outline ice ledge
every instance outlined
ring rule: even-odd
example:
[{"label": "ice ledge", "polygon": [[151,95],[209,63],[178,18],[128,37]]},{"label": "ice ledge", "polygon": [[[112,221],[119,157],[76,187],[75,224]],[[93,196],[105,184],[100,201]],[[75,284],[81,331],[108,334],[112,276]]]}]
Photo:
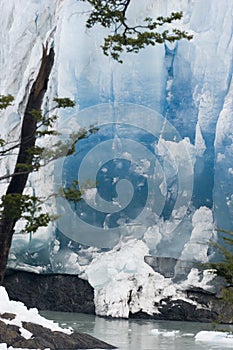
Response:
[{"label": "ice ledge", "polygon": [[[174,319],[190,320],[195,318],[206,321],[216,319],[211,309],[211,300],[210,295],[215,296],[217,289],[213,281],[215,277],[214,271],[210,270],[200,271],[189,263],[187,265],[186,275],[184,274],[183,279],[178,282],[167,275],[174,272],[179,260],[167,258],[148,257],[148,248],[144,242],[135,240],[125,243],[118,249],[105,253],[101,253],[95,257],[85,271],[87,279],[94,289],[94,297],[96,310],[96,314],[102,316],[118,317],[127,318],[133,315],[147,315],[147,317]],[[198,301],[198,293],[208,297],[204,300]],[[146,263],[149,259],[153,268]],[[158,271],[153,270],[159,266]],[[167,264],[163,263],[167,260]]]}]

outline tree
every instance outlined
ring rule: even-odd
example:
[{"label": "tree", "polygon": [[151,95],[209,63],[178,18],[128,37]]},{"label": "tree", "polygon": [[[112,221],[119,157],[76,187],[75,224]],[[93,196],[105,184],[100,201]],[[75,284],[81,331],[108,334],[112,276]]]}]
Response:
[{"label": "tree", "polygon": [[[23,212],[30,209],[32,198],[23,196],[23,192],[25,188],[29,175],[34,169],[34,160],[35,152],[32,151],[35,148],[37,135],[38,122],[40,122],[38,116],[40,113],[44,95],[47,89],[47,84],[54,60],[54,50],[51,48],[47,54],[47,48],[43,48],[43,54],[38,75],[31,88],[23,118],[21,130],[20,141],[13,148],[18,148],[18,155],[13,173],[10,176],[10,181],[5,194],[2,198],[1,208],[0,227],[0,286],[2,283],[6,269],[9,252],[16,222],[22,217]],[[2,97],[1,101],[1,105],[3,109],[12,101],[12,97],[8,96],[7,98]],[[2,155],[7,155],[12,149],[12,147],[2,150]],[[44,225],[49,220],[49,216],[44,216]],[[4,144],[3,139],[1,144]]]},{"label": "tree", "polygon": [[174,28],[170,31],[166,29],[162,31],[160,28],[182,18],[183,14],[182,12],[173,12],[167,17],[160,16],[155,19],[148,17],[144,19],[143,23],[135,25],[130,24],[127,18],[127,11],[132,1],[130,0],[81,0],[90,3],[92,10],[86,24],[87,28],[91,28],[97,24],[98,24],[112,31],[113,33],[104,38],[104,44],[101,46],[105,55],[110,56],[117,61],[121,63],[123,62],[120,56],[123,51],[137,53],[142,49],[150,45],[154,46],[157,44],[162,44],[165,42],[172,42],[183,39],[191,40],[193,36],[185,31]]},{"label": "tree", "polygon": [[[36,144],[37,139],[46,135],[55,135],[56,131],[52,129],[57,116],[42,115],[41,107],[54,61],[54,52],[53,48],[44,47],[39,72],[30,90],[28,99],[24,114],[19,141],[12,146],[7,145],[4,140],[0,138],[0,156],[10,156],[11,150],[18,150],[18,155],[13,173],[2,175],[0,180],[8,178],[10,179],[5,195],[1,197],[0,216],[0,286],[3,281],[6,269],[9,252],[16,222],[23,217],[27,222],[25,230],[29,232],[34,232],[41,226],[46,226],[53,218],[50,214],[41,212],[41,199],[23,194],[29,174],[40,169],[43,149]],[[166,24],[182,18],[182,12],[176,12],[167,17],[161,16],[154,20],[148,16],[141,25],[131,26],[126,17],[131,0],[80,0],[90,3],[92,9],[86,24],[89,29],[98,23],[111,31],[114,27],[114,33],[107,36],[102,47],[103,53],[122,63],[120,55],[123,51],[135,53],[149,45],[161,44],[167,41],[171,42],[184,38],[189,40],[193,37],[185,32],[177,29],[160,31],[155,31]],[[53,147],[57,150],[48,155],[47,162],[55,157],[59,157],[74,151],[77,140],[88,135],[87,130],[82,130],[76,135],[72,135],[70,143],[66,144],[58,143]],[[65,196],[72,199],[79,200],[82,194],[75,183],[73,187],[64,192]],[[64,98],[56,98],[54,108],[70,107],[74,106],[74,102]],[[5,109],[13,100],[12,96],[0,96],[0,109]],[[90,133],[95,132],[95,128],[90,128]]]},{"label": "tree", "polygon": [[222,258],[219,262],[214,262],[207,264],[207,267],[211,268],[215,270],[217,275],[223,277],[227,283],[227,287],[222,289],[222,296],[223,300],[229,302],[233,305],[233,249],[233,231],[221,229],[217,230],[222,233],[222,243],[218,243],[214,242],[212,244],[217,250],[220,254]]},{"label": "tree", "polygon": [[[31,88],[24,114],[21,129],[21,134],[19,140],[12,145],[7,144],[3,139],[0,139],[0,147],[1,145],[0,157],[10,156],[12,151],[18,149],[18,154],[14,170],[11,174],[6,174],[0,177],[0,180],[10,179],[6,192],[1,198],[0,213],[0,285],[2,284],[5,273],[15,225],[18,220],[23,218],[26,222],[25,229],[26,232],[35,232],[40,226],[47,226],[50,221],[55,218],[51,214],[42,212],[42,200],[38,197],[23,194],[28,178],[29,174],[40,169],[42,165],[42,161],[46,164],[54,159],[68,154],[74,152],[74,146],[78,139],[87,136],[87,130],[81,130],[72,136],[68,143],[63,143],[59,141],[53,145],[53,150],[49,152],[46,158],[45,147],[39,147],[36,143],[37,139],[46,135],[57,135],[57,132],[52,127],[57,118],[57,115],[43,115],[41,109],[43,98],[47,89],[47,84],[54,60],[54,51],[52,47],[48,52],[47,47],[44,47],[39,71],[36,79]],[[55,103],[53,110],[57,108],[62,108],[73,107],[75,103],[67,98],[54,98]],[[6,96],[0,96],[0,109],[5,109],[12,103],[13,97],[10,95]],[[81,196],[80,190],[76,195],[77,199]]]}]

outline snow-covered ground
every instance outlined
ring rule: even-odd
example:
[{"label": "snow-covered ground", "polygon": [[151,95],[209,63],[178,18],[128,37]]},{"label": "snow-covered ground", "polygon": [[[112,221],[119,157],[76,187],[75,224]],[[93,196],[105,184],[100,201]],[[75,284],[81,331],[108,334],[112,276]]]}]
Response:
[{"label": "snow-covered ground", "polygon": [[[19,348],[14,348],[10,346],[11,347],[7,347],[7,345],[3,343],[1,343],[0,346],[0,350],[32,350],[32,349],[28,349],[24,348],[25,349]],[[34,350],[41,350],[39,349],[33,349]],[[48,348],[44,350],[49,350]]]},{"label": "snow-covered ground", "polygon": [[[15,325],[20,327],[20,331],[22,338],[29,339],[33,337],[33,334],[27,330],[23,327],[22,322],[29,322],[40,325],[53,331],[57,331],[69,334],[73,333],[71,328],[62,328],[56,323],[41,316],[36,308],[28,309],[23,303],[15,301],[10,300],[6,291],[4,287],[0,287],[0,320],[8,325]],[[7,313],[15,315],[11,320],[1,316],[5,314],[3,313]],[[0,344],[0,350],[6,350],[7,348],[6,344]],[[9,349],[13,349],[11,346]]]},{"label": "snow-covered ground", "polygon": [[22,302],[13,301],[9,299],[8,295],[4,287],[0,287],[0,314],[9,313],[15,314],[17,316],[11,320],[3,318],[0,315],[0,320],[10,325],[15,325],[20,327],[22,335],[27,339],[29,339],[28,331],[25,330],[22,325],[22,322],[31,322],[36,324],[41,325],[54,331],[59,331],[63,332],[67,334],[71,334],[73,330],[61,328],[58,324],[52,321],[48,320],[41,316],[39,314],[38,310],[35,308],[28,309]]}]

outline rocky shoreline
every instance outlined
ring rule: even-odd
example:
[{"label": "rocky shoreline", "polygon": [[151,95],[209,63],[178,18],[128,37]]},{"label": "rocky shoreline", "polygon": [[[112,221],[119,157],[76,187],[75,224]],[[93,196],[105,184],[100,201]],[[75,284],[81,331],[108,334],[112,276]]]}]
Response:
[{"label": "rocky shoreline", "polygon": [[[31,308],[35,307],[39,310],[43,310],[69,312],[77,312],[91,314],[95,314],[94,295],[93,289],[88,282],[74,275],[51,274],[47,275],[35,274],[30,272],[12,271],[5,277],[4,285],[10,298],[14,300],[23,302],[26,306]],[[129,318],[145,318],[159,320],[193,321],[196,322],[215,322],[221,318],[221,323],[232,323],[232,305],[222,301],[219,295],[219,284],[212,293],[200,288],[188,288],[185,292],[186,300],[167,298],[161,299],[157,306],[160,312],[152,315],[142,312],[130,313]]]},{"label": "rocky shoreline", "polygon": [[[12,346],[14,348],[39,349],[43,350],[44,349],[56,350],[73,349],[115,349],[115,347],[84,333],[74,332],[70,335],[60,332],[56,331],[52,331],[45,327],[29,322],[23,322],[22,324],[24,329],[32,334],[32,339],[26,339],[21,333],[21,328],[17,326],[13,325],[6,324],[0,320],[0,343],[4,343],[8,346]],[[2,319],[2,314],[0,316]]]},{"label": "rocky shoreline", "polygon": [[8,348],[27,349],[48,349],[52,350],[91,349],[115,349],[115,347],[90,335],[76,331],[71,328],[63,328],[57,323],[47,319],[41,316],[36,308],[28,308],[21,302],[11,300],[5,288],[1,286],[0,289],[0,346],[1,350],[7,350]]}]

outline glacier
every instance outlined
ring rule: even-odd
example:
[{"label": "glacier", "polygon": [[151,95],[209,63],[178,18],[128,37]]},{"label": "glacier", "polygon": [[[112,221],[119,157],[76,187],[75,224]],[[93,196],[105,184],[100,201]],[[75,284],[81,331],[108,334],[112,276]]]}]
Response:
[{"label": "glacier", "polygon": [[[1,30],[0,37],[0,94],[11,93],[15,98],[14,105],[1,114],[1,137],[11,141],[17,138],[29,89],[38,72],[43,44],[53,45],[55,52],[55,61],[44,105],[45,110],[50,109],[52,96],[69,97],[76,100],[75,108],[60,112],[57,128],[65,139],[69,133],[94,124],[99,129],[96,133],[77,143],[75,154],[59,161],[31,175],[26,191],[37,195],[46,196],[78,178],[84,189],[84,199],[76,205],[62,199],[47,204],[46,209],[62,215],[59,220],[33,234],[24,235],[19,232],[23,223],[18,223],[10,254],[9,267],[39,272],[73,273],[88,279],[95,289],[97,314],[126,317],[132,312],[143,309],[150,314],[156,311],[152,301],[159,297],[151,294],[158,284],[164,285],[164,294],[174,298],[177,292],[173,283],[156,272],[144,262],[144,255],[172,257],[188,261],[206,262],[215,256],[208,241],[217,239],[216,227],[232,230],[233,182],[232,123],[233,103],[232,92],[233,16],[233,5],[231,0],[191,0],[145,0],[132,0],[129,9],[129,20],[137,23],[147,16],[156,17],[169,14],[173,11],[183,11],[183,18],[174,25],[193,34],[192,41],[182,40],[176,43],[149,47],[137,54],[123,54],[123,65],[103,55],[100,46],[107,31],[99,26],[89,30],[84,26],[90,9],[88,4],[75,0],[55,0],[51,2],[44,0],[23,1],[3,0],[0,5]],[[9,172],[14,164],[14,156],[0,160],[1,175]],[[201,278],[194,268],[186,282],[200,286]],[[3,194],[8,181],[0,183],[0,190]],[[139,295],[136,290],[142,285],[146,286]],[[203,285],[208,289],[208,279],[203,278]],[[129,294],[132,302],[128,304]]]}]

